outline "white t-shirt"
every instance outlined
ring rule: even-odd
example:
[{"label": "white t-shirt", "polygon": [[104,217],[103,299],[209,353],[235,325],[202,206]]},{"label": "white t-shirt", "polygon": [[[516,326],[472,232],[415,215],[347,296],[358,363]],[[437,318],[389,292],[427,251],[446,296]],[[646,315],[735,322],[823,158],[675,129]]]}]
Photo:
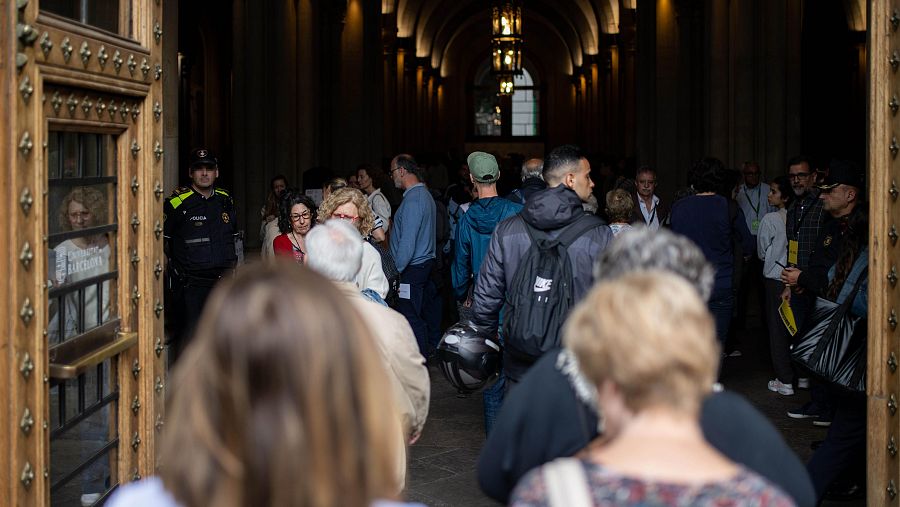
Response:
[{"label": "white t-shirt", "polygon": [[656,195],[653,195],[652,200],[652,208],[648,209],[644,200],[640,196],[637,198],[644,222],[647,228],[654,231],[659,229],[660,225],[658,213],[658,207],[660,200]]},{"label": "white t-shirt", "polygon": [[380,189],[377,189],[367,196],[367,200],[372,208],[374,213],[383,219],[385,233],[389,229],[390,223],[390,219],[392,215],[392,210],[390,204],[387,199],[383,194]]},{"label": "white t-shirt", "polygon": [[[110,272],[110,247],[108,243],[93,245],[83,249],[78,246],[71,240],[65,240],[53,249],[51,269],[53,286],[64,286]],[[87,330],[97,326],[108,320],[110,312],[110,282],[106,281],[102,283],[102,296],[100,320],[98,322],[98,288],[96,284],[84,288],[84,321],[82,329]],[[65,319],[65,339],[77,333],[79,316],[78,305],[78,290],[63,296]],[[60,311],[55,302],[51,302],[51,318],[48,334],[51,344],[62,341],[59,335],[59,323]]]},{"label": "white t-shirt", "polygon": [[383,298],[387,297],[389,289],[389,283],[382,268],[381,254],[370,244],[366,241],[363,241],[363,253],[361,266],[354,281],[357,286],[360,290],[368,289],[372,289]]}]

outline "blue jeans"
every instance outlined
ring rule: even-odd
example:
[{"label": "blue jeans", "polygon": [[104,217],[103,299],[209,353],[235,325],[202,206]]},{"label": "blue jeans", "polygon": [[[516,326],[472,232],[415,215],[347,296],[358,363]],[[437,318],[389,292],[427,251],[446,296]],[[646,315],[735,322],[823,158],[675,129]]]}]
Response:
[{"label": "blue jeans", "polygon": [[506,378],[502,371],[499,377],[494,384],[487,388],[483,392],[484,422],[486,435],[489,435],[492,427],[499,413],[504,398]]},{"label": "blue jeans", "polygon": [[715,320],[716,332],[720,345],[724,345],[727,338],[732,317],[732,313],[734,304],[734,295],[731,288],[715,289],[714,290],[708,302],[708,308]]}]

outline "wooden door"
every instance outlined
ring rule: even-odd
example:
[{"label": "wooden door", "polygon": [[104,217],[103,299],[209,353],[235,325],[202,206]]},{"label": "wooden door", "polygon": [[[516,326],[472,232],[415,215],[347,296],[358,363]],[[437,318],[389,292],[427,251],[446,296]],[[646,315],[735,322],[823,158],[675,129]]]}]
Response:
[{"label": "wooden door", "polygon": [[900,308],[900,290],[897,286],[900,257],[897,242],[900,225],[900,173],[897,156],[900,149],[900,116],[900,80],[897,75],[900,64],[900,3],[896,0],[871,0],[869,4],[869,89],[868,112],[869,119],[868,150],[870,218],[870,239],[868,351],[868,485],[867,496],[869,505],[896,505],[900,479],[897,454],[900,443],[898,404],[900,400],[900,375],[897,371],[900,354],[897,325]]},{"label": "wooden door", "polygon": [[6,202],[0,245],[6,254],[3,272],[6,290],[1,292],[4,331],[0,356],[1,388],[9,405],[0,417],[4,424],[0,445],[9,451],[0,458],[4,471],[0,484],[9,505],[78,505],[103,502],[118,485],[155,472],[155,437],[162,425],[164,374],[162,336],[162,29],[163,6],[159,0],[0,0],[0,120],[3,131],[0,154],[6,169],[0,187]]}]

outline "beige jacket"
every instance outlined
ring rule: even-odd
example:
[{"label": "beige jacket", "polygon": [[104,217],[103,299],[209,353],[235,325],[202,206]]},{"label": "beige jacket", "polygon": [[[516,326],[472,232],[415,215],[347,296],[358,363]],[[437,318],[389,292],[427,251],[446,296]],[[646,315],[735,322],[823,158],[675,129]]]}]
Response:
[{"label": "beige jacket", "polygon": [[387,307],[371,301],[364,297],[353,283],[345,282],[336,282],[337,286],[352,302],[354,308],[359,312],[367,326],[372,332],[381,353],[404,425],[408,437],[418,434],[423,428],[428,414],[430,398],[430,381],[424,358],[420,353],[414,334],[407,320],[399,313]]}]

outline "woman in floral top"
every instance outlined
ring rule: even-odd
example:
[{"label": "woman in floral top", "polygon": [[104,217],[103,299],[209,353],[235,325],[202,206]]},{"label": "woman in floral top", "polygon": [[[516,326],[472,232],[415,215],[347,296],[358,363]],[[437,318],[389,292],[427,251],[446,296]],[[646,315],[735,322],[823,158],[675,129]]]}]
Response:
[{"label": "woman in floral top", "polygon": [[660,271],[636,272],[596,286],[570,316],[564,329],[564,343],[575,355],[585,376],[596,386],[604,424],[603,441],[595,443],[575,458],[561,458],[529,472],[514,490],[511,503],[514,507],[555,506],[580,507],[618,505],[663,506],[793,506],[791,498],[760,476],[730,461],[704,439],[699,423],[699,406],[715,381],[719,355],[713,320],[694,289],[678,276]]}]

